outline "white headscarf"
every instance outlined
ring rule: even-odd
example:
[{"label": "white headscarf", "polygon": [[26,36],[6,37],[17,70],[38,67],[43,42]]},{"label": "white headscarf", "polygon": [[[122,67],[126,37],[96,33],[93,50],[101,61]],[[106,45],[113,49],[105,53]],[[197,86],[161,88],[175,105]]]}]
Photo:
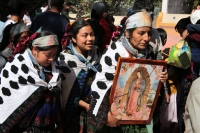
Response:
[{"label": "white headscarf", "polygon": [[130,29],[134,28],[141,27],[145,26],[152,27],[152,23],[150,17],[146,11],[141,11],[143,12],[139,12],[132,15],[127,19],[125,23],[126,25],[126,29]]}]

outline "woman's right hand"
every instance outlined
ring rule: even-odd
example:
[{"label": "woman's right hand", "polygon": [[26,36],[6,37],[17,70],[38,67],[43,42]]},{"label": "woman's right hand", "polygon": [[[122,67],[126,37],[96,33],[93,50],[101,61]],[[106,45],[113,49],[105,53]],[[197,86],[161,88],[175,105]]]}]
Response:
[{"label": "woman's right hand", "polygon": [[110,111],[108,113],[106,124],[106,126],[115,127],[119,126],[118,125],[118,119],[115,118],[115,115],[114,117]]}]

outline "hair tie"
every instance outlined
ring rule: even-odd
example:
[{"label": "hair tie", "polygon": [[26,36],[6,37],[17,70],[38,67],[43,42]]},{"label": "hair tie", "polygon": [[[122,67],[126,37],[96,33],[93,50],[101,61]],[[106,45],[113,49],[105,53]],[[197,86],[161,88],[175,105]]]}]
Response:
[{"label": "hair tie", "polygon": [[61,45],[65,47],[66,46],[68,45],[70,41],[69,35],[68,32],[69,34],[70,24],[67,24],[66,26],[64,35],[62,39],[61,40]]}]

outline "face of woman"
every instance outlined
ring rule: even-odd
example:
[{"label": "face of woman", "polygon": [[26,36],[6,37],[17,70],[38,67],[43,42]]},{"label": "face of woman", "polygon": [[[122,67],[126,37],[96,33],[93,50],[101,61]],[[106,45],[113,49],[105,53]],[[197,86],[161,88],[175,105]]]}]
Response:
[{"label": "face of woman", "polygon": [[30,35],[28,31],[24,31],[21,35],[18,41],[20,43],[21,43]]},{"label": "face of woman", "polygon": [[130,40],[130,44],[135,48],[141,50],[146,48],[151,38],[151,27],[138,27],[140,28],[136,28],[133,32],[131,36],[129,34],[127,30],[126,33],[126,37]]},{"label": "face of woman", "polygon": [[41,66],[45,67],[50,65],[51,63],[55,58],[57,53],[58,47],[54,47],[44,51],[40,51],[35,47],[33,47],[32,52],[33,55],[35,59],[36,59],[40,66]]},{"label": "face of woman", "polygon": [[141,72],[137,72],[137,76],[138,78],[142,78]]},{"label": "face of woman", "polygon": [[76,38],[72,38],[72,40],[76,45],[75,47],[78,52],[84,55],[86,52],[91,50],[95,40],[95,38],[93,30],[91,27],[92,26],[86,26],[81,28],[76,36]]}]

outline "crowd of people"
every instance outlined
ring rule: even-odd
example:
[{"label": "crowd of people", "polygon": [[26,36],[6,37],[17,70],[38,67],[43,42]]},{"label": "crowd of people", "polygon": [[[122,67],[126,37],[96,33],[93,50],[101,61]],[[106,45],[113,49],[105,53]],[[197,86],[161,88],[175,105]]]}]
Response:
[{"label": "crowd of people", "polygon": [[[168,64],[166,68],[159,74],[159,78],[162,84],[161,89],[150,124],[119,124],[119,119],[117,119],[111,110],[110,103],[111,88],[113,85],[119,58],[132,58],[154,60],[167,60],[170,48],[163,49],[167,39],[167,32],[162,28],[156,29],[152,27],[154,6],[150,0],[135,0],[134,4],[131,9],[127,9],[127,14],[121,21],[120,25],[114,25],[114,20],[102,2],[94,2],[91,6],[90,14],[85,14],[82,6],[78,7],[79,12],[75,18],[69,17],[69,12],[72,4],[63,0],[50,0],[48,7],[47,5],[42,8],[43,12],[36,15],[32,21],[30,18],[29,13],[23,0],[9,0],[8,4],[9,10],[9,16],[7,21],[3,23],[0,43],[0,132],[3,133],[103,133],[168,133],[172,132],[181,133],[196,133],[200,130],[199,115],[199,91],[198,87],[199,67],[200,60],[199,59],[200,49],[198,45],[200,41],[200,27],[199,23],[200,15],[200,10],[195,10],[189,18],[182,18],[174,28],[189,45],[191,49],[192,61],[191,66],[186,69],[181,68]],[[124,107],[130,110],[127,115],[132,115],[132,111],[137,112],[136,108],[132,108],[132,101],[130,107]],[[138,78],[138,92],[142,85]]]}]

